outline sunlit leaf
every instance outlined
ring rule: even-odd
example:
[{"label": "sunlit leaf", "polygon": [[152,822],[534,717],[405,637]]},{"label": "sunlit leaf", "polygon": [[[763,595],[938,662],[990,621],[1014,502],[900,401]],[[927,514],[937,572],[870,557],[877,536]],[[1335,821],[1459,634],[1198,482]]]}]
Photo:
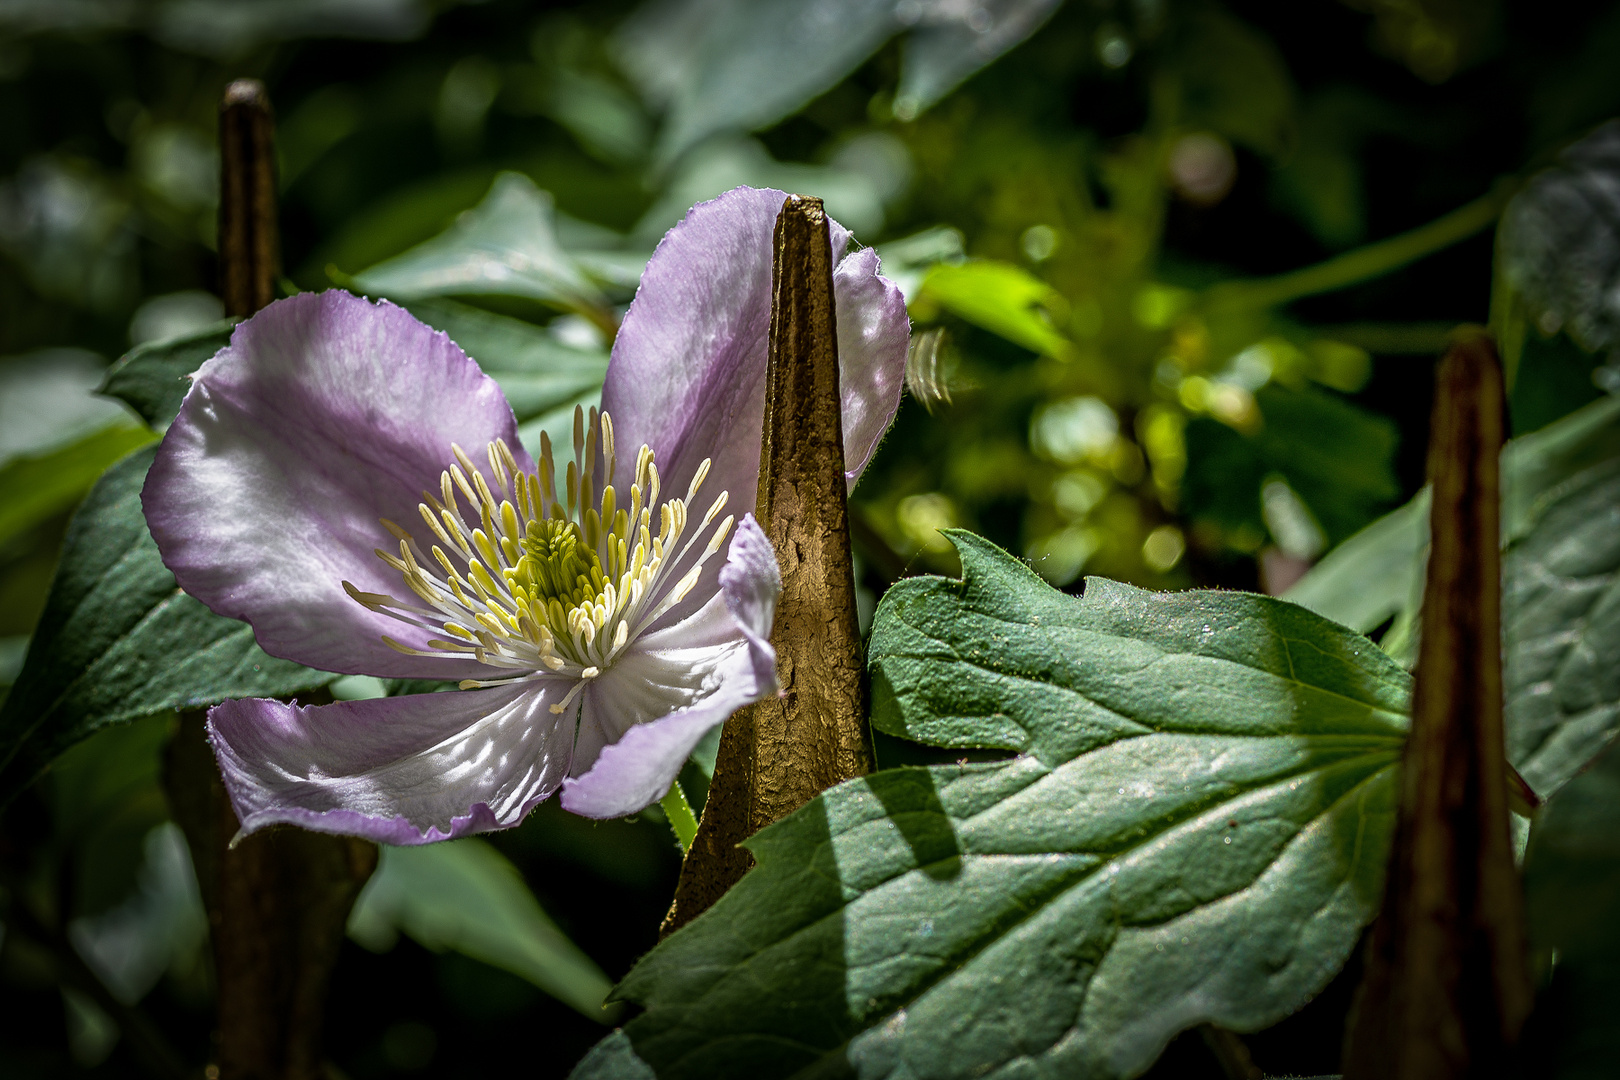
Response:
[{"label": "sunlit leaf", "polygon": [[1078,1078],[1135,1076],[1178,1030],[1206,1020],[1241,1031],[1266,1027],[1299,1007],[1332,978],[1377,909],[1393,817],[1396,767],[1406,730],[1410,678],[1361,636],[1282,601],[1230,592],[1151,593],[1093,577],[1080,598],[1052,590],[1016,560],[975,536],[955,532],[965,579],[908,578],[884,595],[870,642],[876,727],[935,745],[1016,749],[1011,761],[888,770],[840,785],[749,841],[759,865],[712,909],[643,958],[616,993],[647,1008],[625,1026],[638,1054],[664,1078],[817,1075],[953,1078],[1017,1072]]},{"label": "sunlit leaf", "polygon": [[477,206],[465,212],[449,230],[397,256],[358,273],[350,283],[356,292],[405,300],[434,296],[486,294],[526,297],[565,308],[589,308],[603,304],[601,293],[560,245],[555,234],[553,199],[521,173],[505,172],[497,176],[486,198]]},{"label": "sunlit leaf", "polygon": [[1620,925],[1613,916],[1620,907],[1620,744],[1611,744],[1587,769],[1559,790],[1540,813],[1525,858],[1524,879],[1532,946],[1557,952],[1550,983],[1542,990],[1525,1037],[1530,1060],[1537,1061],[1537,1075],[1564,1080],[1597,1080],[1611,1075],[1620,1049],[1620,1027],[1614,1023],[1615,1010],[1620,1007]]},{"label": "sunlit leaf", "polygon": [[86,493],[98,477],[114,462],[155,438],[151,431],[135,426],[121,426],[104,430],[78,442],[37,457],[14,458],[0,468],[0,544],[69,507]]},{"label": "sunlit leaf", "polygon": [[161,431],[173,420],[190,385],[189,376],[216,353],[228,345],[237,319],[221,322],[179,337],[140,345],[121,358],[107,373],[98,392],[124,401],[153,429]]},{"label": "sunlit leaf", "polygon": [[1508,205],[1501,223],[1501,251],[1507,277],[1529,302],[1544,330],[1551,332],[1563,327],[1587,350],[1601,350],[1620,342],[1620,295],[1611,285],[1620,271],[1620,119],[1606,123],[1561,153],[1557,164],[1535,175]]},{"label": "sunlit leaf", "polygon": [[268,656],[256,647],[249,625],[217,616],[178,589],[147,530],[138,496],[156,449],[148,446],[108,469],[77,511],[70,526],[55,579],[21,672],[0,709],[0,804],[10,799],[42,772],[58,754],[100,728],[172,708],[199,706],[237,697],[285,695],[323,685],[335,677]]},{"label": "sunlit leaf", "polygon": [[475,838],[417,847],[383,847],[378,867],[356,903],[349,920],[349,934],[373,951],[386,951],[401,931],[432,951],[453,950],[526,979],[593,1020],[607,1024],[614,1013],[602,1009],[611,984],[599,967],[562,933],[540,907],[518,870],[493,847]]},{"label": "sunlit leaf", "polygon": [[1064,359],[1073,352],[1069,340],[1053,326],[1052,312],[1064,309],[1064,299],[1050,286],[1015,265],[989,260],[975,260],[958,264],[939,263],[924,278],[914,304],[934,305],[1037,353]]}]

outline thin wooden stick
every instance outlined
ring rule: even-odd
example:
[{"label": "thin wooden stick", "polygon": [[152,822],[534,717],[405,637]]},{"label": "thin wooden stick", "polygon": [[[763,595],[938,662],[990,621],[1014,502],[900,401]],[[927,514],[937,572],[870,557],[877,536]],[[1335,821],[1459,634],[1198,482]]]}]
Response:
[{"label": "thin wooden stick", "polygon": [[1502,374],[1494,346],[1486,335],[1473,331],[1455,342],[1440,366],[1428,458],[1433,489],[1432,532],[1411,732],[1403,763],[1401,802],[1384,904],[1369,943],[1366,975],[1349,1025],[1345,1080],[1454,1080],[1513,1076],[1511,1051],[1531,1005],[1521,893],[1509,837],[1505,767],[1500,617],[1499,466],[1505,424]]},{"label": "thin wooden stick", "polygon": [[[239,827],[205,737],[205,710],[181,710],[181,727],[166,756],[165,783],[174,815],[187,836],[209,920],[215,962],[218,1017],[215,1063],[220,1080],[318,1080],[329,1075],[320,1048],[328,984],[340,951],[349,910],[377,863],[377,848],[369,842],[288,828],[255,834],[233,848],[229,846]],[[220,285],[228,315],[247,317],[273,300],[278,264],[273,120],[263,84],[240,79],[227,87],[221,106]],[[305,704],[331,701],[329,693],[305,695]]]},{"label": "thin wooden stick", "polygon": [[751,856],[737,845],[759,829],[803,805],[826,788],[871,770],[862,649],[857,623],[842,436],[836,326],[828,220],[819,199],[789,195],[776,222],[772,313],[766,382],[764,427],[756,515],[775,549],[784,580],[771,641],[778,652],[783,695],[741,710],[728,721],[722,736],[713,782],[662,933],[669,934],[708,908],[752,866]]},{"label": "thin wooden stick", "polygon": [[221,192],[218,237],[220,289],[227,316],[247,317],[272,302],[279,268],[279,238],[273,116],[265,88],[259,80],[243,79],[232,82],[224,92],[220,109]]}]

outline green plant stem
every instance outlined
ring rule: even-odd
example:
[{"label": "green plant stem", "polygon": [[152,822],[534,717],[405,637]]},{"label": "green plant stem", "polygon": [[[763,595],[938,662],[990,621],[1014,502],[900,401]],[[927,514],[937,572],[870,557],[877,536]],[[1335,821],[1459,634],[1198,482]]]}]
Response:
[{"label": "green plant stem", "polygon": [[1209,307],[1269,308],[1309,296],[1344,288],[1385,274],[1464,240],[1493,225],[1512,193],[1513,185],[1502,183],[1487,194],[1417,229],[1383,240],[1305,268],[1269,278],[1223,283],[1208,290],[1205,300]]},{"label": "green plant stem", "polygon": [[678,780],[673,782],[670,789],[662,799],[660,805],[675,834],[679,846],[683,854],[689,849],[698,827],[697,820]]}]

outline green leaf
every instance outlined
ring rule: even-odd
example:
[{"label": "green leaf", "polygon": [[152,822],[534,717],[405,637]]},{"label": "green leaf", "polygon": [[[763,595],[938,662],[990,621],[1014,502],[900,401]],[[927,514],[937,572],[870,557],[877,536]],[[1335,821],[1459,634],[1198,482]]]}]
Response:
[{"label": "green leaf", "polygon": [[519,422],[519,434],[525,446],[538,458],[541,432],[546,432],[564,460],[571,445],[573,416],[576,406],[588,408],[599,403],[608,361],[607,352],[569,347],[536,325],[445,299],[430,299],[407,305],[412,314],[435,328],[443,330],[496,380],[508,399]]},{"label": "green leaf", "polygon": [[759,864],[712,909],[644,957],[616,993],[647,1008],[625,1027],[638,1054],[666,1080],[679,1077],[1048,1075],[1078,1078],[1131,1077],[1147,1067],[1177,1030],[1206,1020],[1241,1031],[1266,1027],[1297,1009],[1333,977],[1378,907],[1396,800],[1395,769],[1404,740],[1410,677],[1362,637],[1284,601],[1229,592],[1152,593],[1093,577],[1080,598],[1059,593],[984,539],[955,531],[964,579],[912,578],[893,586],[878,607],[870,648],[875,726],[888,732],[951,747],[1000,747],[1020,752],[1008,761],[887,770],[837,786],[748,842]]},{"label": "green leaf", "polygon": [[349,917],[349,934],[372,951],[387,951],[401,931],[432,951],[453,950],[526,979],[594,1021],[609,1023],[614,1015],[602,1006],[612,985],[596,964],[562,933],[540,907],[518,870],[493,847],[475,838],[415,847],[382,847],[379,867],[367,884]]},{"label": "green leaf", "polygon": [[1414,590],[1421,590],[1421,560],[1429,545],[1429,492],[1427,488],[1405,506],[1375,521],[1336,548],[1284,594],[1285,598],[1364,633],[1370,631],[1414,603]]},{"label": "green leaf", "polygon": [[644,5],[617,31],[616,52],[627,73],[649,101],[669,108],[655,157],[662,167],[713,134],[763,128],[793,113],[803,104],[836,85],[901,28],[889,4],[858,0],[836,0],[824,6],[810,7],[788,0],[720,0],[719,4],[687,2]]},{"label": "green leaf", "polygon": [[174,708],[200,706],[238,697],[285,695],[330,683],[334,676],[265,655],[255,644],[249,625],[214,615],[200,603],[179,591],[146,528],[138,496],[156,448],[147,446],[114,465],[93,488],[70,524],[56,576],[21,672],[0,709],[0,805],[31,783],[62,751],[102,727]]},{"label": "green leaf", "polygon": [[542,328],[521,320],[496,314],[449,300],[435,299],[408,304],[411,313],[429,325],[444,331],[501,385],[521,425],[564,407],[571,413],[573,404],[583,398],[598,400],[609,360],[606,352],[578,348],[562,343]]},{"label": "green leaf", "polygon": [[1555,165],[1536,174],[1512,199],[1502,217],[1500,250],[1507,279],[1524,296],[1541,326],[1550,330],[1563,326],[1583,348],[1594,352],[1612,347],[1620,338],[1620,303],[1611,284],[1620,269],[1620,223],[1616,223],[1614,186],[1620,175],[1620,120],[1611,120],[1564,150]]},{"label": "green leaf", "polygon": [[568,1080],[657,1080],[652,1068],[639,1058],[629,1038],[622,1029],[617,1029],[590,1050],[569,1074]]},{"label": "green leaf", "polygon": [[[1504,624],[1507,749],[1510,761],[1538,794],[1546,798],[1578,770],[1620,729],[1620,671],[1611,660],[1620,653],[1620,409],[1620,398],[1606,397],[1534,433],[1512,441],[1503,451]],[[1287,598],[1359,629],[1370,630],[1392,614],[1396,620],[1382,643],[1402,660],[1414,659],[1428,547],[1428,496],[1426,490],[1405,506],[1373,524],[1336,549],[1287,593]]]},{"label": "green leaf", "polygon": [[975,260],[958,264],[937,264],[922,282],[916,304],[940,307],[967,321],[1030,350],[1061,359],[1072,355],[1073,344],[1054,327],[1052,315],[1066,306],[1061,296],[1049,285],[1015,265],[989,260]]},{"label": "green leaf", "polygon": [[76,914],[97,914],[125,899],[134,890],[145,837],[153,828],[168,820],[169,812],[161,785],[162,753],[177,725],[171,712],[104,729],[65,752],[54,765],[49,786],[56,839],[75,865],[72,894]]},{"label": "green leaf", "polygon": [[899,118],[908,120],[935,103],[981,68],[1029,37],[1057,11],[1059,0],[1012,0],[994,5],[971,9],[960,19],[939,18],[913,30],[905,40],[900,83],[896,90],[894,111]]},{"label": "green leaf", "polygon": [[133,450],[152,441],[155,436],[146,429],[131,425],[105,429],[75,443],[38,456],[15,458],[0,467],[0,545],[69,507],[80,498],[109,466]]},{"label": "green leaf", "polygon": [[1620,1005],[1620,926],[1614,915],[1620,908],[1620,743],[1613,744],[1551,798],[1537,819],[1526,855],[1524,877],[1532,945],[1539,950],[1557,950],[1551,981],[1542,991],[1526,1033],[1527,1060],[1537,1061],[1537,1075],[1564,1080],[1611,1077],[1620,1049],[1620,1027],[1613,1022]]},{"label": "green leaf", "polygon": [[1620,731],[1620,458],[1588,468],[1554,489],[1556,496],[1524,538],[1510,547],[1504,565],[1504,627],[1507,643],[1505,679],[1508,757],[1537,794],[1550,795],[1579,770]]},{"label": "green leaf", "polygon": [[502,172],[481,204],[463,213],[452,227],[438,236],[356,275],[350,283],[357,292],[405,300],[434,296],[486,294],[526,297],[567,309],[595,310],[605,303],[600,291],[563,249],[556,238],[553,198],[521,173]]},{"label": "green leaf", "polygon": [[1255,395],[1264,422],[1256,433],[1246,436],[1213,419],[1197,417],[1186,428],[1188,470],[1183,490],[1188,512],[1195,517],[1209,517],[1229,528],[1263,529],[1260,492],[1266,476],[1279,473],[1307,504],[1332,542],[1353,535],[1401,493],[1392,470],[1398,434],[1393,424],[1324,392],[1267,386]]},{"label": "green leaf", "polygon": [[237,320],[232,318],[175,338],[141,345],[130,351],[108,370],[98,392],[123,400],[153,429],[161,431],[173,420],[190,385],[189,378],[203,363],[228,345]]}]

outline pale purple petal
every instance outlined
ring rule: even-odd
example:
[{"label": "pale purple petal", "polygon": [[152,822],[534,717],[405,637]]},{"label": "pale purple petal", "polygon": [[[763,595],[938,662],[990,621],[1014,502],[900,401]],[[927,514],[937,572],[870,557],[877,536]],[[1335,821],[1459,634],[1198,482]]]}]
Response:
[{"label": "pale purple petal", "polygon": [[847,255],[835,269],[834,280],[842,401],[842,422],[847,480],[852,489],[894,418],[899,406],[910,338],[910,326],[904,295],[895,283],[879,275],[879,260],[875,250],[869,248]]},{"label": "pale purple petal", "polygon": [[635,450],[644,443],[654,450],[666,492],[682,494],[703,458],[714,459],[708,485],[730,491],[730,505],[739,514],[753,508],[763,412],[763,384],[770,313],[773,229],[785,195],[770,189],[737,188],[711,201],[699,204],[664,237],[645,269],[638,291],[620,327],[605,381],[602,407],[612,415],[622,462],[633,463]]},{"label": "pale purple petal", "polygon": [[[693,511],[699,514],[721,489],[729,491],[728,511],[740,515],[752,510],[756,500],[771,296],[774,223],[786,196],[781,191],[742,187],[696,207],[666,235],[649,263],[615,342],[603,392],[603,408],[613,415],[621,469],[628,469],[640,444],[653,448],[667,493],[682,494],[703,458],[712,458],[711,473]],[[895,286],[877,276],[877,256],[866,251],[844,256],[850,233],[833,222],[832,232],[846,450],[852,484],[897,409],[910,331],[903,300]],[[663,621],[675,622],[691,613],[697,601],[688,600]],[[715,585],[711,568],[693,596],[706,597]]]},{"label": "pale purple petal", "polygon": [[267,699],[231,700],[210,710],[207,730],[244,835],[281,822],[317,831],[361,836],[393,845],[418,844],[515,825],[536,805],[554,792],[570,768],[575,720],[549,711],[574,685],[568,680],[537,680],[490,689],[446,692],[303,707]]},{"label": "pale purple petal", "polygon": [[750,656],[761,697],[778,690],[775,650],[768,641],[774,622],[775,607],[781,591],[780,571],[771,542],[749,513],[739,521],[728,555],[728,561],[720,572],[719,582],[728,609],[749,644]]},{"label": "pale purple petal", "polygon": [[603,748],[593,769],[581,778],[565,780],[560,800],[564,809],[582,816],[600,819],[628,816],[663,798],[685,762],[706,733],[723,722],[737,709],[757,699],[730,685],[701,703],[661,719],[632,727],[617,743]]},{"label": "pale purple petal", "polygon": [[398,544],[378,521],[384,517],[427,539],[417,508],[423,489],[435,491],[457,443],[480,463],[490,440],[504,438],[525,469],[532,465],[518,441],[514,416],[499,387],[445,335],[424,325],[401,308],[334,291],[279,300],[236,328],[231,345],[203,365],[162,445],[142,493],[146,517],[163,557],[183,589],[222,615],[247,620],[266,652],[328,671],[386,676],[445,678],[475,677],[486,670],[472,661],[407,657],[382,644],[383,634],[417,648],[433,635],[366,609],[345,594],[342,582],[415,602],[398,574],[375,557],[375,548],[396,551]]},{"label": "pale purple petal", "polygon": [[780,588],[780,573],[770,542],[749,515],[740,522],[720,578],[723,591],[689,619],[640,639],[629,654],[586,691],[572,777],[565,781],[561,800],[565,810],[601,819],[631,814],[662,798],[701,738],[740,707],[778,692],[776,653],[768,641]]}]

